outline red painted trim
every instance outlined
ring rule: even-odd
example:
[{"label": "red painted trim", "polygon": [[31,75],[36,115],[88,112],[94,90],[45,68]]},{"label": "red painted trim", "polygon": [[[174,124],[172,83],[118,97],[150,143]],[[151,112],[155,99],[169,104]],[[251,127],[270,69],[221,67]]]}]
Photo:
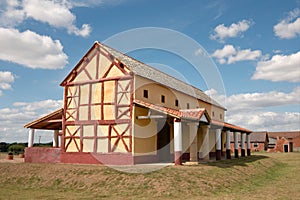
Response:
[{"label": "red painted trim", "polygon": [[105,78],[101,78],[96,80],[89,80],[77,82],[71,82],[65,84],[68,86],[74,86],[86,84],[98,83],[106,81],[122,80],[127,80],[132,79],[132,76],[130,75],[126,75],[124,76],[118,76]]},{"label": "red painted trim", "polygon": [[143,155],[141,156],[134,156],[134,164],[138,164],[149,163],[157,163],[159,162],[158,157],[157,155]]},{"label": "red painted trim", "polygon": [[246,156],[245,151],[245,149],[241,149],[241,157],[245,157]]},{"label": "red painted trim", "polygon": [[251,156],[251,149],[247,149],[247,156]]},{"label": "red painted trim", "polygon": [[60,158],[60,162],[63,163],[67,163],[88,164],[95,164],[116,165],[133,165],[134,161],[133,157],[131,153],[106,153],[108,154],[102,153],[81,153],[83,152],[77,153],[69,152],[65,152],[61,154]]},{"label": "red painted trim", "polygon": [[181,155],[182,157],[182,152],[180,151],[175,151],[174,154],[174,161],[175,165],[182,165],[182,158]]},{"label": "red painted trim", "polygon": [[226,151],[226,157],[227,159],[231,159],[231,151],[232,150],[228,149]]},{"label": "red painted trim", "polygon": [[216,150],[216,160],[221,160],[221,150]]},{"label": "red painted trim", "polygon": [[234,156],[235,158],[239,158],[238,151],[238,149],[234,149]]},{"label": "red painted trim", "polygon": [[129,119],[120,119],[116,120],[92,120],[76,121],[78,120],[74,121],[68,121],[67,120],[66,125],[94,125],[92,124],[106,125],[113,124],[111,125],[119,124],[123,124],[131,122],[131,120]]},{"label": "red painted trim", "polygon": [[100,56],[100,52],[98,48],[97,50],[96,65],[96,77],[94,78],[98,79],[99,77],[99,66]]}]

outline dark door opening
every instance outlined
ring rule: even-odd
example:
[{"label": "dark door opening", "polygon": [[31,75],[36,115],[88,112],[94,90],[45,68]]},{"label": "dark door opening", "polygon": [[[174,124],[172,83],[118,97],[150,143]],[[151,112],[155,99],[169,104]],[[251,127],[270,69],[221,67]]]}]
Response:
[{"label": "dark door opening", "polygon": [[158,121],[158,125],[157,142],[157,151],[158,161],[167,162],[165,161],[170,161],[170,126],[167,121],[163,120],[164,121]]},{"label": "dark door opening", "polygon": [[284,144],[284,152],[289,152],[288,145],[289,144]]}]

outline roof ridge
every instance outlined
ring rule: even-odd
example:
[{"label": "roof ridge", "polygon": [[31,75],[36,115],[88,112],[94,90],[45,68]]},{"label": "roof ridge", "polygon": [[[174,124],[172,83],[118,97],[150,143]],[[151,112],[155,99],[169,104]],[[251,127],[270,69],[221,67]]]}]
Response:
[{"label": "roof ridge", "polygon": [[[109,46],[98,41],[94,42],[105,48],[113,54],[115,53],[118,54],[122,54],[120,55],[113,55],[118,59],[124,62],[124,59],[122,59],[118,56],[123,56],[135,62],[135,64],[137,63],[150,69],[165,76],[168,76],[165,78],[171,78],[177,82],[184,85],[186,87],[190,87],[190,89],[188,90],[193,90],[194,94],[190,94],[189,91],[184,90],[184,89],[181,90],[173,86],[173,88],[170,83],[167,84],[157,80],[155,80],[145,75],[142,75],[142,72],[136,70],[134,68],[138,66],[132,66],[134,65],[128,66],[132,69],[131,70],[135,71],[134,73],[145,78],[146,78],[167,86],[180,92],[184,93],[201,100],[214,105],[222,108],[225,109],[224,107],[208,95],[202,90],[196,87],[177,78],[157,69],[147,64],[146,64],[141,61],[136,59]],[[128,65],[125,60],[124,64]],[[198,93],[198,94],[195,93],[199,92]]]}]

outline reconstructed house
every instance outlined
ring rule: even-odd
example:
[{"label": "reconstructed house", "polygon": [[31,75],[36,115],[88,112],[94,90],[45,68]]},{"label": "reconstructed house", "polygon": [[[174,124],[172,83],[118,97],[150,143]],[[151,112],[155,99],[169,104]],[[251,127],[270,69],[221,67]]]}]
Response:
[{"label": "reconstructed house", "polygon": [[268,150],[270,152],[287,152],[300,151],[300,131],[292,131],[290,132],[268,132],[268,133],[270,140]]},{"label": "reconstructed house", "polygon": [[[234,134],[235,142],[235,157],[238,157],[238,133],[241,139],[241,155],[245,157],[246,147],[248,155],[250,155],[250,130],[224,122],[225,108],[209,97],[202,91],[128,56],[101,43],[96,42],[65,79],[60,83],[64,90],[64,104],[63,108],[24,126],[29,129],[29,138],[28,147],[25,151],[25,162],[32,162],[92,163],[116,164],[130,164],[152,162],[173,162],[180,165],[183,160],[194,162],[201,160],[207,160],[214,156],[218,161],[225,153],[227,158],[231,158],[230,147],[230,136]],[[54,130],[53,137],[53,148],[41,148],[33,147],[34,129],[43,129]]]}]

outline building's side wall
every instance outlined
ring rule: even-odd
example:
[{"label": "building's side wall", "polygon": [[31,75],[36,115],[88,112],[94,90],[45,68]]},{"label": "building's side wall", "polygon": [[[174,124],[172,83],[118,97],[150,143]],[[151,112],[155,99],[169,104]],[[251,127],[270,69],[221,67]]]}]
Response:
[{"label": "building's side wall", "polygon": [[[142,100],[146,102],[150,102],[153,104],[161,105],[170,108],[179,110],[180,109],[186,109],[205,108],[212,119],[223,122],[224,120],[224,111],[223,109],[208,103],[199,100],[194,97],[187,95],[183,93],[156,83],[148,79],[139,76],[135,76],[135,80],[134,87],[135,87],[134,98],[137,99]],[[148,90],[148,96],[146,99],[144,96],[144,90]],[[165,102],[162,102],[162,95],[164,96]],[[178,106],[176,106],[176,100],[178,100]],[[193,90],[192,88],[191,86],[191,90]]]},{"label": "building's side wall", "polygon": [[64,109],[63,134],[63,147],[65,152],[70,153],[80,152],[83,153],[98,153],[102,154],[109,153],[127,153],[132,151],[131,130],[132,103],[133,79],[127,67],[102,49],[95,48],[87,55],[85,61],[73,72],[74,76],[69,78],[65,84]]},{"label": "building's side wall", "polygon": [[293,151],[297,151],[300,152],[300,136],[296,137],[293,139]]}]

